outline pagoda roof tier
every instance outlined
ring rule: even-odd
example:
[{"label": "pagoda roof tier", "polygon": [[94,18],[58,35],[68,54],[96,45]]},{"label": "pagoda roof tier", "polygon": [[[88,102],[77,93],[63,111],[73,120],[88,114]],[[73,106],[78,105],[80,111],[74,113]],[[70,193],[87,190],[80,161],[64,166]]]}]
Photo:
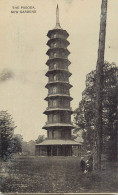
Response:
[{"label": "pagoda roof tier", "polygon": [[47,60],[46,64],[48,65],[52,63],[59,62],[69,65],[72,63],[66,58],[62,58],[56,57],[57,58],[52,58]]},{"label": "pagoda roof tier", "polygon": [[48,129],[55,128],[58,127],[56,128],[61,127],[66,127],[71,129],[75,128],[72,124],[68,123],[46,123],[43,127],[43,129]]},{"label": "pagoda roof tier", "polygon": [[69,35],[67,31],[62,29],[51,29],[53,30],[49,30],[47,35],[50,39],[51,37],[51,35],[57,33],[61,34],[65,36],[66,39]]},{"label": "pagoda roof tier", "polygon": [[63,111],[70,112],[72,115],[73,112],[71,107],[69,108],[61,108],[55,107],[57,108],[47,108],[44,112],[43,114],[48,114],[50,112],[54,112],[55,111],[57,112],[60,111],[58,112]]},{"label": "pagoda roof tier", "polygon": [[73,74],[68,71],[69,70],[60,69],[56,68],[58,69],[47,70],[49,71],[44,75],[48,77],[50,74],[50,73],[55,72],[62,72],[66,73],[69,77]]},{"label": "pagoda roof tier", "polygon": [[69,90],[72,86],[73,87],[71,84],[65,81],[51,81],[53,82],[48,82],[46,86],[45,87],[47,88],[51,85],[55,84],[59,84],[62,85],[62,84],[66,86],[68,86]]},{"label": "pagoda roof tier", "polygon": [[46,140],[45,140],[42,142],[38,144],[35,145],[38,146],[43,146],[56,145],[77,145],[75,146],[79,145],[83,145],[82,144],[81,142],[74,141],[76,140],[73,140],[69,139],[71,140],[67,139],[63,140],[65,139],[48,139]]},{"label": "pagoda roof tier", "polygon": [[64,52],[67,56],[71,53],[68,51],[69,50],[64,48],[60,47],[55,48],[57,47],[53,48],[47,49],[49,50],[45,53],[50,56],[50,54],[53,50],[55,52],[60,51]]},{"label": "pagoda roof tier", "polygon": [[65,44],[66,46],[66,47],[70,44],[68,40],[61,38],[50,38],[52,39],[48,40],[47,45],[50,46],[52,44],[50,43],[60,42]]},{"label": "pagoda roof tier", "polygon": [[48,95],[45,99],[47,102],[49,98],[50,99],[55,99],[55,97],[60,97],[63,98],[61,97],[66,98],[70,99],[71,102],[73,99],[73,98],[69,96],[71,95],[61,94],[50,94],[52,95]]}]

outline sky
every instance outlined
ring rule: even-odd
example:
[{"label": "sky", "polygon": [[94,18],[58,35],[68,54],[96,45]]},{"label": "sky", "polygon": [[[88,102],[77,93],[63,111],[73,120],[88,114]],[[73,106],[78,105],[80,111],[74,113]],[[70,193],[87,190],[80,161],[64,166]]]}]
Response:
[{"label": "sky", "polygon": [[[43,99],[47,96],[48,91],[45,87],[48,78],[45,75],[48,69],[45,62],[49,59],[46,54],[48,47],[46,44],[48,40],[47,34],[49,30],[54,29],[56,22],[56,6],[58,2],[60,13],[60,22],[62,29],[66,30],[70,35],[68,39],[70,43],[68,49],[70,52],[69,59],[71,62],[69,69],[72,74],[70,78],[70,82],[73,86],[70,92],[73,99],[71,105],[73,110],[77,108],[82,96],[82,92],[85,88],[86,73],[87,74],[96,68],[98,45],[101,4],[101,0],[0,0],[0,75],[0,110],[6,110],[11,114],[16,125],[15,134],[22,134],[24,141],[36,140],[39,135],[46,134],[46,130],[42,129],[47,119],[47,118],[43,113],[47,106],[47,102]],[[106,41],[105,60],[111,62],[118,64],[118,0],[108,0],[107,32],[106,37]],[[36,13],[31,13],[11,14],[12,6],[34,6],[36,9]]]}]

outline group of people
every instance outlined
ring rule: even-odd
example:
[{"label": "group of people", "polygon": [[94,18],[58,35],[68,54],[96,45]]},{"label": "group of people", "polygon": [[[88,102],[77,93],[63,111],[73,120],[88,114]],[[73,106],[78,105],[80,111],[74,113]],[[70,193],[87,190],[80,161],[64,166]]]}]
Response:
[{"label": "group of people", "polygon": [[83,173],[92,172],[93,168],[93,158],[91,155],[85,162],[84,157],[81,157],[80,165],[81,169],[81,170]]}]

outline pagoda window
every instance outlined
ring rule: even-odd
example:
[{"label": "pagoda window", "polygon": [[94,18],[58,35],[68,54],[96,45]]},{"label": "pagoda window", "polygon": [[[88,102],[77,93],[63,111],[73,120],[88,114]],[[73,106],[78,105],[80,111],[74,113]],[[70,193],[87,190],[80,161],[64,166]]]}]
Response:
[{"label": "pagoda window", "polygon": [[58,34],[59,39],[60,38],[62,38],[64,37],[60,34]]},{"label": "pagoda window", "polygon": [[54,81],[58,80],[57,79],[57,75],[54,75]]},{"label": "pagoda window", "polygon": [[62,93],[66,93],[66,89],[63,87],[62,86],[61,91]]},{"label": "pagoda window", "polygon": [[66,94],[67,92],[68,91],[64,88],[63,92]]},{"label": "pagoda window", "polygon": [[53,87],[53,93],[55,94],[57,92],[57,88],[55,87]]},{"label": "pagoda window", "polygon": [[59,82],[59,72],[57,75],[57,79]]},{"label": "pagoda window", "polygon": [[69,101],[65,101],[66,108],[67,107],[71,106],[70,105],[70,102]]},{"label": "pagoda window", "polygon": [[51,100],[49,100],[48,105],[50,107],[54,106],[53,105],[53,101]]},{"label": "pagoda window", "polygon": [[55,136],[55,130],[52,130],[52,138],[56,137]]},{"label": "pagoda window", "polygon": [[50,53],[50,58],[54,57],[53,56],[53,53]]},{"label": "pagoda window", "polygon": [[65,119],[64,116],[64,114],[62,112],[60,115],[60,122],[62,122],[63,123]]},{"label": "pagoda window", "polygon": [[49,80],[52,81],[53,81],[53,74],[50,74]]},{"label": "pagoda window", "polygon": [[63,93],[63,88],[60,88],[60,93]]},{"label": "pagoda window", "polygon": [[55,113],[53,116],[53,122],[57,122],[57,115]]},{"label": "pagoda window", "polygon": [[64,69],[68,70],[68,66],[66,65],[65,64]]},{"label": "pagoda window", "polygon": [[59,80],[62,80],[62,74],[60,72],[58,75]]},{"label": "pagoda window", "polygon": [[66,78],[65,74],[63,74],[63,80],[66,81],[67,81],[67,76]]},{"label": "pagoda window", "polygon": [[65,122],[67,122],[68,124],[69,120],[69,115],[67,113],[65,117]]},{"label": "pagoda window", "polygon": [[60,69],[60,64],[58,62],[57,67],[57,69]]},{"label": "pagoda window", "polygon": [[64,106],[64,100],[62,99],[60,99],[60,105],[61,107]]},{"label": "pagoda window", "polygon": [[65,133],[62,129],[61,134],[61,138],[64,139],[65,137]]},{"label": "pagoda window", "polygon": [[52,86],[49,90],[49,94],[52,94],[53,93],[53,89]]},{"label": "pagoda window", "polygon": [[57,101],[55,100],[53,100],[53,106],[56,107],[57,105]]},{"label": "pagoda window", "polygon": [[53,37],[56,38],[56,34],[55,33]]},{"label": "pagoda window", "polygon": [[50,38],[53,38],[53,34],[51,34]]},{"label": "pagoda window", "polygon": [[61,80],[64,81],[64,76],[65,75],[61,74]]},{"label": "pagoda window", "polygon": [[50,69],[53,69],[53,64],[50,64]]},{"label": "pagoda window", "polygon": [[58,80],[60,80],[60,73],[58,73]]},{"label": "pagoda window", "polygon": [[53,47],[54,46],[55,49],[57,47],[57,43],[54,43]]},{"label": "pagoda window", "polygon": [[61,52],[62,57],[64,57],[64,52]]},{"label": "pagoda window", "polygon": [[63,76],[61,72],[60,74],[60,80],[64,81],[63,80]]},{"label": "pagoda window", "polygon": [[48,114],[48,119],[49,123],[53,122],[52,118],[52,114],[50,114],[49,116]]},{"label": "pagoda window", "polygon": [[55,51],[54,53],[54,57],[57,57],[57,53]]},{"label": "pagoda window", "polygon": [[65,89],[65,94],[69,94],[69,90],[67,89]]},{"label": "pagoda window", "polygon": [[51,43],[51,48],[53,48],[53,43]]},{"label": "pagoda window", "polygon": [[57,68],[57,64],[55,62],[54,67],[55,70]]}]

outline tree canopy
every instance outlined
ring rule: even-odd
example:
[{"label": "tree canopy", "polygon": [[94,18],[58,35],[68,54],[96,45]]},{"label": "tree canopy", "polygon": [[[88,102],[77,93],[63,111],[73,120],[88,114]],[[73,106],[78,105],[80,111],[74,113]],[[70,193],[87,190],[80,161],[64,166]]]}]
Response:
[{"label": "tree canopy", "polygon": [[11,115],[6,112],[8,111],[0,111],[0,154],[1,158],[5,159],[9,158],[11,154],[13,151],[13,146],[14,148],[13,142],[13,138],[15,126],[14,122]]},{"label": "tree canopy", "polygon": [[23,139],[21,135],[19,134],[15,134],[13,138],[13,146],[14,144],[13,148],[13,152],[16,153],[21,153],[22,151],[22,145]]},{"label": "tree canopy", "polygon": [[46,139],[44,135],[39,135],[36,141],[36,144],[38,144],[42,142]]},{"label": "tree canopy", "polygon": [[[102,117],[103,137],[103,152],[105,152],[109,154],[109,158],[115,160],[117,156],[117,141],[118,115],[117,111],[118,99],[118,67],[113,63],[111,64],[107,62],[104,63],[103,72],[103,88],[102,93],[103,97],[102,106]],[[81,130],[79,129],[83,130],[83,133],[84,145],[87,150],[92,150],[95,144],[96,140],[96,130],[95,126],[96,118],[96,111],[95,113],[96,105],[96,72],[95,70],[86,75],[86,87],[82,94],[82,99],[80,103],[79,102],[79,107],[75,110],[74,115],[74,119],[76,126],[75,132]]]}]

